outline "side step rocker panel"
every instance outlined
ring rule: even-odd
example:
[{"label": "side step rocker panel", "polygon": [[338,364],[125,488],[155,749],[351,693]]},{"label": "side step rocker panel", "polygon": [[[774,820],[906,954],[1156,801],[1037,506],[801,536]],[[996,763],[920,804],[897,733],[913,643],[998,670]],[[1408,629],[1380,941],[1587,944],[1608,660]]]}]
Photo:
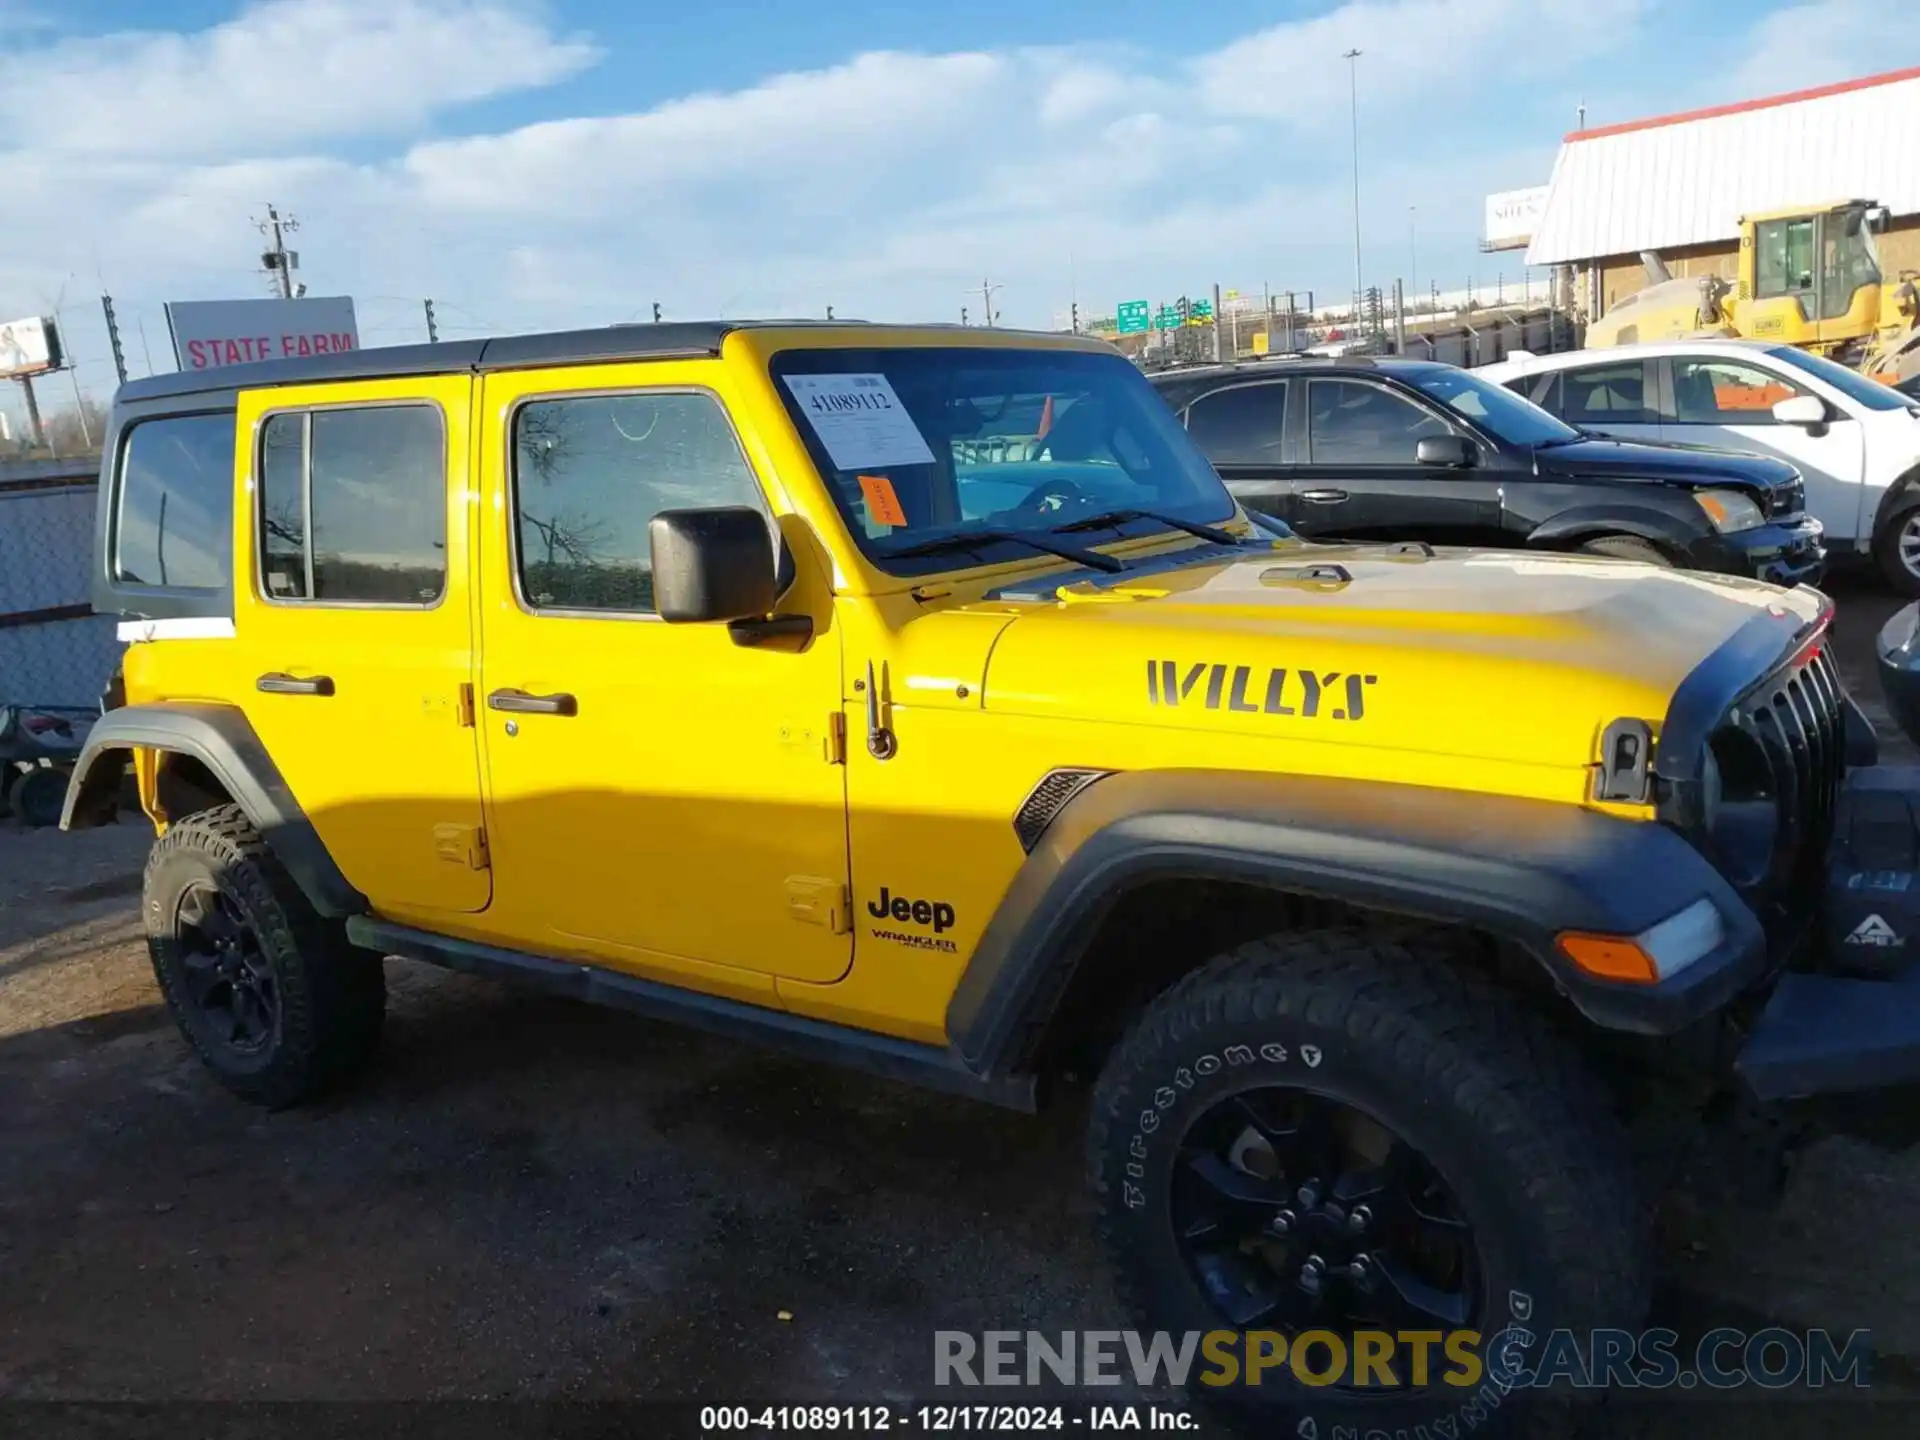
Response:
[{"label": "side step rocker panel", "polygon": [[782,1049],[810,1059],[834,1062],[887,1078],[1031,1113],[1037,1109],[1037,1085],[1031,1074],[996,1077],[978,1076],[950,1048],[931,1046],[695,992],[578,962],[559,960],[447,937],[357,915],[346,922],[349,939],[363,948],[415,960],[696,1028],[721,1036]]}]

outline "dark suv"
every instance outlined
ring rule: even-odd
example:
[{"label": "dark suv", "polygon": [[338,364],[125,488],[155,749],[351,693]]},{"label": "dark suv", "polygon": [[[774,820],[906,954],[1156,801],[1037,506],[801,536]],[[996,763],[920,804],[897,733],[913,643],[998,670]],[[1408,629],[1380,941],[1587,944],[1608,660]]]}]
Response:
[{"label": "dark suv", "polygon": [[1700,448],[1604,439],[1576,429],[1509,391],[1453,366],[1416,360],[1285,358],[1172,369],[1150,377],[1242,504],[1282,520],[1308,539],[1415,540],[1448,545],[1580,550],[1699,570],[1751,576],[1788,586],[1819,579],[1825,562],[1824,527],[1805,512],[1801,476],[1785,461]]}]

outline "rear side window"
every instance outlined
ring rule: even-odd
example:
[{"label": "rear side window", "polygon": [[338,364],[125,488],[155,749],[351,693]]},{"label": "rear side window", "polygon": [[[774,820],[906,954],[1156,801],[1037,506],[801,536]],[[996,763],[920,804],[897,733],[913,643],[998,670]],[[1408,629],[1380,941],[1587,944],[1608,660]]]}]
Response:
[{"label": "rear side window", "polygon": [[1209,460],[1217,464],[1280,464],[1287,389],[1286,381],[1234,386],[1205,395],[1193,403],[1186,416],[1189,434]]},{"label": "rear side window", "polygon": [[211,591],[223,589],[229,581],[234,480],[234,414],[226,412],[149,419],[131,426],[122,447],[114,524],[113,579],[122,583],[169,589]]},{"label": "rear side window", "polygon": [[261,589],[269,600],[398,606],[430,606],[444,594],[446,571],[447,480],[444,429],[439,409],[425,403],[278,412],[262,424],[258,456],[258,547]]}]

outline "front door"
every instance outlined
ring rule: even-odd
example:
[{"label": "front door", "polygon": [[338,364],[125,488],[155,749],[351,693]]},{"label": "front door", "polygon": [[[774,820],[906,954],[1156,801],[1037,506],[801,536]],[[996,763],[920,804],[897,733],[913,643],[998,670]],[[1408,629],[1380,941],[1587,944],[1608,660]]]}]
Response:
[{"label": "front door", "polygon": [[1365,380],[1325,377],[1305,381],[1304,455],[1294,469],[1294,527],[1310,539],[1421,540],[1438,545],[1496,545],[1503,542],[1500,479],[1494,469],[1457,469],[1419,464],[1415,456],[1420,438],[1458,433],[1441,414],[1390,388]]},{"label": "front door", "polygon": [[648,525],[661,510],[742,505],[770,511],[765,485],[741,450],[718,360],[487,376],[482,384],[485,424],[481,713],[489,779],[488,826],[497,878],[491,929],[531,949],[576,954],[641,974],[702,975],[711,987],[750,990],[774,975],[830,982],[851,963],[844,769],[829,752],[831,719],[840,709],[839,643],[824,582],[807,554],[783,608],[815,613],[815,638],[804,645],[741,645],[725,625],[668,625],[654,613]]},{"label": "front door", "polygon": [[1710,356],[1670,360],[1671,411],[1661,430],[1667,440],[1772,456],[1794,465],[1803,476],[1807,511],[1824,524],[1830,541],[1850,540],[1863,533],[1863,504],[1864,444],[1862,424],[1829,404],[1829,423],[1815,428],[1778,422],[1771,411],[1778,401],[1813,392],[1771,367],[1736,359]]},{"label": "front door", "polygon": [[383,914],[399,918],[481,910],[489,901],[476,739],[468,703],[473,675],[467,466],[472,377],[458,375],[242,392],[238,421],[251,471],[252,513],[235,549],[246,557],[235,586],[236,634],[249,661],[247,717],[343,873]]}]

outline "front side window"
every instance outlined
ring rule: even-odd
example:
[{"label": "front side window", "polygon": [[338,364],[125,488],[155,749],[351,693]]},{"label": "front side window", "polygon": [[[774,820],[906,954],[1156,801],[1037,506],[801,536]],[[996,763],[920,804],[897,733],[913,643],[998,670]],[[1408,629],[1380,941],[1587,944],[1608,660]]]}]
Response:
[{"label": "front side window", "polygon": [[1311,464],[1349,464],[1366,466],[1415,464],[1419,439],[1453,433],[1439,416],[1381,386],[1361,381],[1317,378],[1308,383],[1308,435]]},{"label": "front side window", "polygon": [[1214,464],[1280,464],[1288,382],[1275,381],[1240,385],[1206,394],[1189,406],[1186,419],[1189,435]]},{"label": "front side window", "polygon": [[1788,346],[1770,347],[1766,353],[1776,362],[1819,378],[1864,407],[1878,411],[1885,411],[1917,408],[1914,400],[1892,387],[1871,379],[1826,357]]},{"label": "front side window", "polygon": [[1411,372],[1410,378],[1416,387],[1458,415],[1508,443],[1525,448],[1566,443],[1579,438],[1577,431],[1555,418],[1553,414],[1509,390],[1463,370],[1446,367]]},{"label": "front side window", "polygon": [[1810,218],[1763,222],[1756,226],[1756,298],[1808,295],[1814,290],[1814,220]]},{"label": "front side window", "polygon": [[1237,507],[1217,475],[1139,370],[1121,356],[1051,349],[903,348],[784,351],[772,361],[773,382],[848,527],[865,554],[893,574],[925,573],[976,564],[1031,557],[1035,549],[1008,536],[1052,536],[1098,546],[1107,523],[1137,533],[1166,526],[1138,512],[1149,511],[1198,523],[1225,522]]},{"label": "front side window", "polygon": [[226,412],[149,419],[131,426],[121,450],[114,521],[114,578],[123,583],[181,590],[219,590],[229,580],[234,486],[235,414]]},{"label": "front side window", "polygon": [[1717,358],[1687,359],[1678,357],[1672,361],[1675,419],[1679,423],[1750,426],[1777,424],[1771,412],[1775,403],[1807,392],[1775,373],[1744,362]]},{"label": "front side window", "polygon": [[1563,370],[1560,415],[1567,423],[1584,428],[1605,429],[1610,426],[1656,423],[1657,417],[1648,405],[1645,390],[1645,367],[1638,361]]},{"label": "front side window", "polygon": [[641,614],[654,613],[649,526],[654,515],[669,509],[744,506],[765,510],[764,501],[728,418],[717,399],[702,391],[586,395],[531,401],[519,407],[513,422],[513,477],[518,579],[522,601],[531,609]]},{"label": "front side window", "polygon": [[261,589],[268,600],[407,606],[433,605],[444,593],[446,574],[447,472],[443,423],[439,408],[421,403],[280,412],[268,417],[259,430],[257,523]]}]

